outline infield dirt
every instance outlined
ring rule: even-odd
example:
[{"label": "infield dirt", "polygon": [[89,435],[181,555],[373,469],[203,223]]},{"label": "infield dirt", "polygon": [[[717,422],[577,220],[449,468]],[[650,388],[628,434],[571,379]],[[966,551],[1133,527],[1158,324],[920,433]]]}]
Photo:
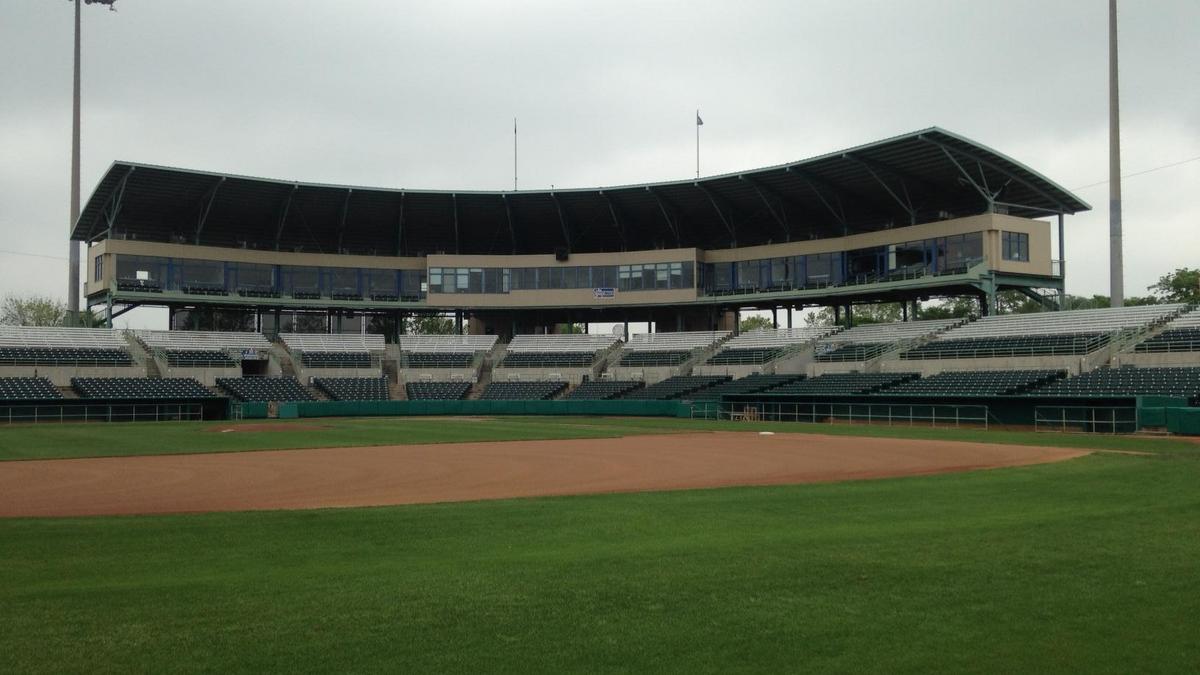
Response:
[{"label": "infield dirt", "polygon": [[906,476],[1027,465],[1075,458],[1088,452],[1073,449],[928,440],[862,438],[805,434],[761,435],[743,432],[714,432],[590,439],[358,447],[210,454],[0,462],[0,517],[76,516],[371,506],[558,495],[805,483]]}]

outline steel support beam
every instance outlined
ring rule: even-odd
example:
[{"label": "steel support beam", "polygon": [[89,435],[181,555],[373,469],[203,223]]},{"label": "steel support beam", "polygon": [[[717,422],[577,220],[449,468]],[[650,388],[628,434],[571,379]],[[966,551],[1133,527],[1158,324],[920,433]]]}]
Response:
[{"label": "steel support beam", "polygon": [[511,250],[514,255],[517,253],[517,239],[515,234],[515,230],[511,204],[506,194],[501,195],[503,201],[511,243]]},{"label": "steel support beam", "polygon": [[621,243],[621,251],[627,251],[627,244],[626,236],[622,220],[618,214],[618,209],[610,195],[601,189],[600,194],[605,200],[609,210],[613,225],[619,236]]},{"label": "steel support beam", "polygon": [[339,219],[338,227],[337,244],[336,249],[339,254],[343,253],[343,248],[344,236],[348,211],[349,202],[354,189],[347,189],[344,199]]},{"label": "steel support beam", "polygon": [[286,222],[294,196],[298,189],[298,184],[294,184],[284,201],[277,224],[274,241],[276,251],[280,251],[282,233],[285,228]]},{"label": "steel support beam", "polygon": [[915,225],[917,220],[915,209],[903,178],[899,179],[901,190],[903,198],[894,191],[878,174],[871,163],[849,153],[845,153],[841,156],[860,165],[869,173],[876,182],[880,184],[887,193],[908,215],[910,225]]},{"label": "steel support beam", "polygon": [[[667,225],[668,229],[674,237],[676,246],[678,247],[682,246],[678,228],[678,209],[650,187],[648,186],[644,189],[654,197]],[[675,214],[673,219],[672,214]]]},{"label": "steel support beam", "polygon": [[404,229],[406,214],[406,193],[401,191],[398,209],[397,220],[396,241],[395,254],[401,257],[404,253]]},{"label": "steel support beam", "polygon": [[460,254],[461,252],[459,229],[459,225],[457,197],[457,193],[452,193],[452,217],[454,234],[455,248],[455,254]]},{"label": "steel support beam", "polygon": [[785,172],[797,176],[818,198],[842,229],[842,235],[849,234],[846,216],[838,192],[834,191],[833,199],[836,204],[836,208],[816,186],[817,182],[824,182],[815,179],[809,174],[793,167],[786,167]]},{"label": "steel support beam", "polygon": [[[737,247],[737,235],[735,226],[732,221],[732,217],[735,210],[727,200],[717,195],[709,188],[698,182],[694,182],[693,185],[702,191],[706,196],[713,207],[730,236],[730,247]],[[722,204],[731,212],[728,218],[722,209]]]},{"label": "steel support beam", "polygon": [[[143,303],[132,303],[127,305],[115,312],[113,312],[109,318],[109,328],[111,328],[111,319],[117,318],[126,313],[140,306]],[[111,300],[108,304],[111,312]]]},{"label": "steel support beam", "polygon": [[116,189],[107,201],[104,208],[97,215],[89,228],[86,240],[92,241],[96,226],[102,217],[105,221],[106,229],[103,233],[111,233],[123,204],[123,198],[129,177],[137,167],[131,166],[123,176]]},{"label": "steel support beam", "polygon": [[202,232],[204,228],[213,203],[220,187],[226,181],[226,177],[222,176],[210,189],[206,195],[201,199],[202,203],[195,233],[194,240],[195,244],[199,245]]},{"label": "steel support beam", "polygon": [[555,204],[560,223],[561,230],[566,248],[570,251],[572,247],[572,241],[567,218],[560,200],[555,192],[551,191],[550,195]]},{"label": "steel support beam", "polygon": [[[791,229],[786,217],[786,214],[781,207],[788,202],[783,197],[770,188],[744,175],[739,175],[739,179],[747,183],[753,188],[760,199],[773,219],[780,227],[783,231],[785,236],[785,241],[791,242]],[[778,213],[768,197],[768,193],[774,196],[780,203],[780,208]]]},{"label": "steel support beam", "polygon": [[922,135],[918,135],[918,139],[941,148],[973,185],[976,184],[954,159],[951,152],[955,153],[981,166],[985,166],[1004,175],[1011,180],[1017,182],[1045,199],[1050,203],[1055,204],[1061,213],[1069,212],[1067,208],[1041,189],[1033,185],[1019,176],[1011,173],[1007,170],[985,159],[959,148],[951,148],[945,144],[934,140]]}]

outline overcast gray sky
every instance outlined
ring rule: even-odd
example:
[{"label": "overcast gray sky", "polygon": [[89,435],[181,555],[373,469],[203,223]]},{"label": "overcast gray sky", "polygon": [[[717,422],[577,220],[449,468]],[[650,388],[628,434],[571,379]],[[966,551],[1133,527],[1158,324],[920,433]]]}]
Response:
[{"label": "overcast gray sky", "polygon": [[[114,159],[280,178],[389,187],[485,189],[511,188],[512,117],[520,117],[521,188],[578,187],[685,178],[694,173],[694,109],[702,114],[702,172],[709,175],[786,162],[934,125],[968,136],[1024,162],[1086,199],[1096,210],[1067,220],[1068,293],[1107,293],[1107,113],[1106,6],[1105,0],[909,1],[570,2],[406,2],[394,0],[118,0],[118,12],[84,6],[83,199]],[[1121,4],[1123,161],[1125,174],[1185,162],[1124,180],[1126,289],[1133,296],[1173,267],[1200,265],[1200,1],[1193,0],[1127,0]],[[72,4],[59,0],[2,0],[0,21],[0,293],[65,294],[69,183]],[[133,314],[133,326],[164,321],[159,314]]]}]

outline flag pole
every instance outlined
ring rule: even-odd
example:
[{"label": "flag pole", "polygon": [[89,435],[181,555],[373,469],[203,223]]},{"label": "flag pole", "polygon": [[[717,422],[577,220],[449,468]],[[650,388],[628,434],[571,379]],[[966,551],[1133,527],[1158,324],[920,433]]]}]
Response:
[{"label": "flag pole", "polygon": [[700,137],[700,127],[702,123],[700,118],[698,108],[696,111],[696,121],[695,119],[696,129],[696,177],[699,178],[700,174],[700,147],[699,143]]},{"label": "flag pole", "polygon": [[514,191],[517,191],[518,187],[517,158],[518,158],[517,137],[517,118],[514,116],[514,134],[513,157],[513,179]]}]

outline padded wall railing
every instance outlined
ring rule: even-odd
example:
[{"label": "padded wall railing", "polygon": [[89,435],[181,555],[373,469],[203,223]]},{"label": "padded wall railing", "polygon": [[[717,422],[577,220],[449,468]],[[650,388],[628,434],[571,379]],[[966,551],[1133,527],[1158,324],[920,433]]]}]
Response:
[{"label": "padded wall railing", "polygon": [[502,400],[410,400],[406,401],[328,401],[298,402],[294,404],[298,417],[410,416],[441,415],[585,415],[687,417],[691,415],[690,405],[679,401],[581,400],[518,401]]}]

